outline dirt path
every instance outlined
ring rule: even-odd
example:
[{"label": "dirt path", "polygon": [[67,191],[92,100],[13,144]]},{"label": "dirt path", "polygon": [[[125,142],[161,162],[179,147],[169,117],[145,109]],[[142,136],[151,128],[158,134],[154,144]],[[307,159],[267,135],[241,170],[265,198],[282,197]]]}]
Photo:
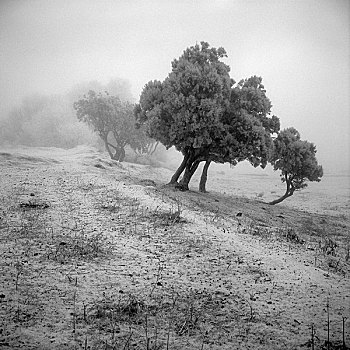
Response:
[{"label": "dirt path", "polygon": [[[349,345],[350,292],[349,268],[344,244],[337,248],[334,256],[325,254],[317,245],[326,242],[319,229],[330,230],[340,244],[348,238],[348,221],[340,218],[297,212],[284,207],[271,208],[261,203],[217,194],[179,193],[162,186],[170,176],[167,170],[112,162],[92,150],[80,149],[68,152],[60,150],[30,149],[26,152],[1,154],[0,233],[1,245],[0,348],[9,349],[113,349],[302,349],[311,346],[311,324],[315,327],[315,349],[320,349],[327,338],[327,302],[329,306],[331,349],[342,340],[342,317],[347,317],[345,339]],[[299,224],[292,228],[293,220]]]}]

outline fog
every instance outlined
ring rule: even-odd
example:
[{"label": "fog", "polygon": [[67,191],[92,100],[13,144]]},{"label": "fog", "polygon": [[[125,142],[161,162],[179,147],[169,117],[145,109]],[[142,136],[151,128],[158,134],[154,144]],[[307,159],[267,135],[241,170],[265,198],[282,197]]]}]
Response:
[{"label": "fog", "polygon": [[262,76],[267,93],[273,104],[272,112],[280,118],[282,128],[293,126],[299,130],[302,138],[315,143],[318,151],[317,156],[326,173],[350,173],[350,109],[349,105],[350,87],[350,5],[348,0],[275,0],[257,1],[208,0],[198,1],[182,0],[136,1],[74,0],[46,1],[11,1],[1,0],[0,5],[0,118],[5,119],[13,109],[20,106],[26,96],[49,96],[54,95],[65,96],[75,86],[83,82],[94,81],[106,86],[112,78],[124,82],[131,98],[136,102],[144,86],[150,80],[163,80],[171,70],[171,61],[181,55],[184,49],[201,41],[207,41],[214,47],[224,46],[228,55],[226,62],[231,68],[231,75],[236,81],[254,75]]}]

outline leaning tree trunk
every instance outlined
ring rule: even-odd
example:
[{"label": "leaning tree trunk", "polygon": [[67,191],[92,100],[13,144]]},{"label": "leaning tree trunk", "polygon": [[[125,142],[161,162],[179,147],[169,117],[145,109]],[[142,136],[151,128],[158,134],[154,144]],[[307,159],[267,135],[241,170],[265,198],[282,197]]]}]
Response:
[{"label": "leaning tree trunk", "polygon": [[114,146],[111,146],[114,148],[115,152],[112,157],[113,160],[119,161],[121,150],[118,148]]},{"label": "leaning tree trunk", "polygon": [[[121,162],[125,159],[125,150],[123,146],[117,146],[117,147],[109,143],[107,143],[106,147],[108,147],[108,151],[111,157],[111,159]],[[111,152],[109,147],[111,147],[113,148],[115,152],[114,154]]]},{"label": "leaning tree trunk", "polygon": [[198,161],[196,161],[191,164],[187,164],[183,177],[179,183],[176,187],[182,191],[186,191],[190,189],[189,188],[188,186],[191,179],[198,167],[200,162]]},{"label": "leaning tree trunk", "polygon": [[206,182],[207,184],[208,172],[209,166],[211,162],[211,160],[207,160],[204,165],[200,182],[199,183],[199,192],[203,192],[203,193],[207,192],[205,188]]},{"label": "leaning tree trunk", "polygon": [[159,145],[159,141],[156,142],[156,143],[151,146],[152,147],[150,151],[148,153],[149,155],[153,155],[156,150],[158,145]]},{"label": "leaning tree trunk", "polygon": [[179,178],[181,174],[182,174],[186,167],[188,161],[190,157],[189,153],[186,153],[184,156],[182,163],[180,165],[172,177],[169,183],[169,185],[172,185],[177,184]]},{"label": "leaning tree trunk", "polygon": [[104,140],[105,147],[111,159],[114,159],[114,157],[113,153],[110,148],[110,146],[113,146],[107,141],[107,137],[103,137],[103,142]]},{"label": "leaning tree trunk", "polygon": [[126,155],[124,147],[121,146],[119,150],[119,157],[118,161],[121,162],[123,162],[125,158]]},{"label": "leaning tree trunk", "polygon": [[293,185],[292,180],[288,179],[286,174],[285,176],[287,187],[285,194],[279,198],[275,200],[268,203],[270,205],[274,205],[280,203],[286,199],[294,194],[295,188]]}]

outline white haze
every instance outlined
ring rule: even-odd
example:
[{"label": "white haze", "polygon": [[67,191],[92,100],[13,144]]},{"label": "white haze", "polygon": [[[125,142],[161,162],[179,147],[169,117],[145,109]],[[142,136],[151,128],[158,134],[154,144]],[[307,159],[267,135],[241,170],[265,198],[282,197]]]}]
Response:
[{"label": "white haze", "polygon": [[96,80],[106,85],[111,78],[118,77],[130,81],[132,93],[136,101],[144,85],[150,80],[163,80],[171,70],[171,61],[180,56],[185,48],[201,41],[207,41],[214,47],[224,46],[228,55],[226,62],[231,66],[231,76],[237,81],[255,74],[261,76],[273,105],[273,113],[280,117],[282,128],[293,126],[300,131],[302,138],[315,143],[318,150],[317,157],[327,173],[350,173],[349,109],[350,83],[350,41],[350,2],[346,0],[271,0],[260,1],[210,0],[196,1],[186,0],[133,1],[75,0],[7,1],[1,0],[0,7],[0,118],[4,118],[13,106],[19,106],[23,97],[35,93],[48,95],[64,93],[80,82]]}]

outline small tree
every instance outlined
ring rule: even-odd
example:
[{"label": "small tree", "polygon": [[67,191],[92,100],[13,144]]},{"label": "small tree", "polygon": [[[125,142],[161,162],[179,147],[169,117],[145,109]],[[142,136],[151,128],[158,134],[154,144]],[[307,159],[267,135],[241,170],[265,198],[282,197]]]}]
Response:
[{"label": "small tree", "polygon": [[277,199],[269,203],[269,204],[273,205],[281,202],[285,199],[293,195],[295,191],[300,190],[308,186],[307,185],[306,180],[319,182],[323,174],[322,166],[318,165],[316,157],[316,148],[314,144],[307,141],[300,140],[300,133],[294,128],[289,128],[280,132],[276,139],[274,141],[274,149],[271,160],[274,170],[281,170],[281,180],[286,183],[286,191],[284,195]]},{"label": "small tree", "polygon": [[76,111],[78,119],[86,123],[93,131],[97,133],[103,141],[110,156],[113,160],[123,161],[125,157],[125,146],[128,144],[135,148],[146,147],[150,140],[144,136],[144,129],[135,129],[135,118],[133,112],[134,106],[128,102],[123,102],[116,96],[111,96],[107,93],[104,94],[95,92],[90,90],[84,98],[74,103],[74,107]]}]

